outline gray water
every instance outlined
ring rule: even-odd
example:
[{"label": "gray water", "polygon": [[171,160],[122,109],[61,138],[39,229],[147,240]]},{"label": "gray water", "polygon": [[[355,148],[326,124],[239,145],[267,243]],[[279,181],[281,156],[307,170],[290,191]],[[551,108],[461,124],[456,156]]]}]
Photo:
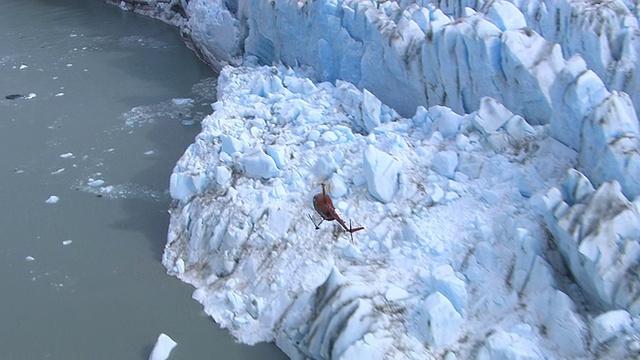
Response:
[{"label": "gray water", "polygon": [[[176,28],[94,0],[0,0],[0,232],[0,359],[146,359],[158,335],[163,332],[179,342],[170,359],[280,359],[285,357],[274,345],[264,344],[252,347],[238,344],[203,313],[201,305],[191,299],[192,287],[166,275],[160,262],[168,223],[168,178],[176,161],[198,132],[199,124],[189,125],[192,120],[201,120],[213,99],[214,73],[198,61],[184,45]],[[8,94],[33,95],[13,100],[3,99]],[[192,98],[192,104],[183,104],[175,98]],[[55,203],[45,202],[53,195],[60,199]]]}]

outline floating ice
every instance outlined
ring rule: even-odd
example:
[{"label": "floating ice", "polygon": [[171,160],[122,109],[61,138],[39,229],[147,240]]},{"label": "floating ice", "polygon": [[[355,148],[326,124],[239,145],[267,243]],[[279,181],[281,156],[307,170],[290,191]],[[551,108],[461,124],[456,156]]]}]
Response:
[{"label": "floating ice", "polygon": [[59,197],[54,195],[51,195],[45,202],[45,203],[50,204],[54,204],[58,202],[59,201]]},{"label": "floating ice", "polygon": [[189,98],[175,98],[171,100],[174,105],[181,106],[192,104],[194,101],[193,99]]},{"label": "floating ice", "polygon": [[70,158],[74,156],[73,153],[69,152],[61,154],[58,156],[61,158]]},{"label": "floating ice", "polygon": [[93,187],[99,187],[103,185],[105,183],[104,180],[100,179],[95,179],[89,178],[87,185]]},{"label": "floating ice", "polygon": [[168,359],[172,350],[177,344],[176,342],[167,335],[163,333],[161,333],[158,338],[155,344],[149,357],[149,360],[164,360]]}]

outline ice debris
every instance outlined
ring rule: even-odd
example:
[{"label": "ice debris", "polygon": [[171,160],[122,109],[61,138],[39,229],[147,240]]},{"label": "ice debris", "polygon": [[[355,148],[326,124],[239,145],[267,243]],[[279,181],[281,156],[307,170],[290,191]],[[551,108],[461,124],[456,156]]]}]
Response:
[{"label": "ice debris", "polygon": [[54,195],[51,195],[50,197],[46,199],[45,203],[50,204],[54,204],[58,202],[59,201],[59,197]]},{"label": "ice debris", "polygon": [[382,202],[390,202],[398,189],[398,178],[400,173],[401,167],[400,163],[390,155],[377,149],[370,145],[365,149],[363,165],[369,191],[375,198]]},{"label": "ice debris", "polygon": [[[429,360],[447,352],[450,358],[466,334],[489,354],[516,356],[525,350],[536,356],[549,352],[563,356],[583,356],[589,335],[572,299],[557,288],[553,267],[545,260],[539,227],[526,210],[530,200],[518,189],[523,175],[530,180],[528,193],[534,195],[554,183],[574,162],[578,155],[493,100],[484,100],[495,110],[482,113],[486,122],[499,124],[490,133],[474,126],[475,113],[459,115],[440,107],[421,110],[413,118],[382,122],[367,134],[352,115],[361,95],[357,89],[326,83],[305,86],[296,70],[279,67],[224,68],[219,79],[219,97],[213,114],[204,119],[202,131],[176,165],[171,182],[171,194],[177,200],[171,211],[171,223],[163,261],[169,272],[198,287],[193,297],[202,302],[214,319],[244,342],[274,341],[291,357],[333,358],[357,353],[381,359],[384,353]],[[342,217],[357,220],[365,229],[353,241],[337,227],[334,231],[316,231],[306,216],[313,211],[310,201],[321,180],[328,183]],[[531,334],[544,331],[553,336],[546,341],[527,340]],[[505,137],[503,146],[494,148],[488,137],[497,135]],[[322,141],[328,131],[339,137],[339,141]],[[528,323],[513,327],[521,315]],[[491,343],[485,338],[488,331],[496,334]],[[456,124],[450,128],[444,125],[449,118]],[[482,330],[473,329],[470,324],[482,324]],[[245,161],[253,156],[258,158],[253,164]],[[447,138],[437,130],[447,128]],[[585,190],[574,191],[578,198]],[[470,355],[463,349],[458,356]]]},{"label": "ice debris", "polygon": [[158,337],[156,342],[149,357],[149,360],[165,360],[169,358],[170,354],[173,349],[177,344],[172,338],[162,332]]}]

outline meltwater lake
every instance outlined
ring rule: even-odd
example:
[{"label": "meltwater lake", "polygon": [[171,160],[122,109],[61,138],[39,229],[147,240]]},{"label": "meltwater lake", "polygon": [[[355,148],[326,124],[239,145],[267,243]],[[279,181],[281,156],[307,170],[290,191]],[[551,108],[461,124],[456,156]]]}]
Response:
[{"label": "meltwater lake", "polygon": [[166,274],[160,262],[166,238],[169,205],[168,184],[172,167],[199,131],[199,122],[211,109],[210,105],[215,99],[215,75],[182,42],[177,28],[125,11],[97,0],[0,0],[0,166],[0,359],[147,359],[158,335],[165,332],[178,343],[170,359],[286,359],[273,344],[247,346],[239,344],[202,312],[202,306],[190,298],[193,288]]}]

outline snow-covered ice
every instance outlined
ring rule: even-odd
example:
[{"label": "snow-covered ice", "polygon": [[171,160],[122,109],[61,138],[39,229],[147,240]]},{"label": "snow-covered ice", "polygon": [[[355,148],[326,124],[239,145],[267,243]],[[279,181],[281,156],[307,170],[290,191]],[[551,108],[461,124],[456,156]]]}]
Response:
[{"label": "snow-covered ice", "polygon": [[[178,23],[191,46],[211,65],[222,70],[212,114],[203,120],[201,132],[176,165],[170,180],[171,220],[163,262],[170,272],[195,286],[194,298],[204,304],[205,311],[242,342],[273,341],[292,358],[435,358],[458,359],[632,358],[640,356],[640,199],[640,129],[638,123],[638,5],[625,0],[603,2],[577,1],[385,1],[193,0],[180,3],[187,17]],[[329,221],[316,230],[307,216],[315,213],[310,199],[319,191],[324,182],[342,219],[365,229],[351,236]]]}]

